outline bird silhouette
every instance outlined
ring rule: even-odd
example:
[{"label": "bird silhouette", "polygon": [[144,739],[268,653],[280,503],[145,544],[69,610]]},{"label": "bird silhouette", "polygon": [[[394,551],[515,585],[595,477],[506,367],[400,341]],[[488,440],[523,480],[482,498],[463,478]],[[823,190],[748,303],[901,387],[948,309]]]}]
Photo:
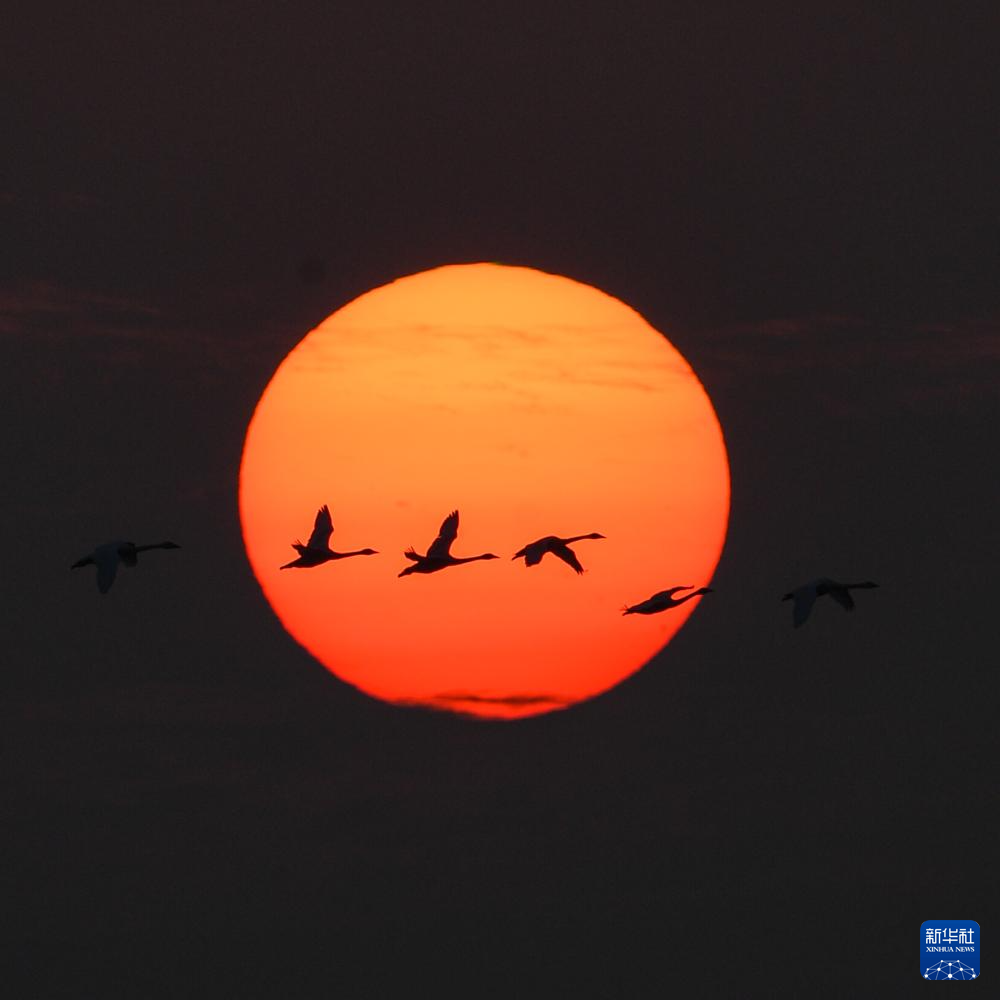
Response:
[{"label": "bird silhouette", "polygon": [[480,560],[497,559],[496,554],[488,553],[470,557],[455,557],[450,554],[450,547],[457,536],[459,521],[459,513],[456,509],[448,515],[442,523],[438,535],[428,549],[426,555],[420,555],[411,547],[404,552],[404,556],[413,563],[402,570],[397,576],[402,577],[416,573],[428,574],[453,566]]},{"label": "bird silhouette", "polygon": [[291,545],[298,554],[298,558],[279,567],[279,569],[298,568],[312,568],[330,561],[356,556],[378,554],[375,550],[368,548],[343,553],[330,550],[329,540],[333,530],[332,518],[328,505],[323,505],[317,512],[312,532],[306,545],[297,540]]},{"label": "bird silhouette", "polygon": [[97,565],[97,585],[101,594],[107,593],[115,579],[119,563],[129,567],[137,566],[138,553],[154,549],[180,549],[179,545],[170,541],[141,545],[137,545],[130,541],[112,541],[97,546],[92,553],[80,559],[70,567],[74,569],[90,565]]},{"label": "bird silhouette", "polygon": [[793,627],[800,627],[807,619],[817,598],[828,594],[848,612],[854,609],[854,601],[849,592],[853,589],[870,589],[877,588],[879,584],[869,581],[854,583],[842,583],[826,578],[819,578],[796,588],[783,596],[782,600],[793,600]]},{"label": "bird silhouette", "polygon": [[588,534],[566,538],[560,538],[556,536],[547,536],[539,539],[525,546],[514,555],[512,560],[524,557],[526,566],[530,567],[538,564],[546,553],[551,553],[569,565],[578,574],[582,574],[584,570],[574,552],[568,547],[570,543],[588,539],[602,539],[606,537],[596,532]]},{"label": "bird silhouette", "polygon": [[673,598],[675,593],[684,590],[691,590],[691,586],[678,586],[656,593],[646,600],[632,606],[625,606],[622,611],[622,615],[635,614],[649,615],[662,612],[678,606],[695,597],[705,594],[715,592],[710,588],[701,588],[678,599]]}]

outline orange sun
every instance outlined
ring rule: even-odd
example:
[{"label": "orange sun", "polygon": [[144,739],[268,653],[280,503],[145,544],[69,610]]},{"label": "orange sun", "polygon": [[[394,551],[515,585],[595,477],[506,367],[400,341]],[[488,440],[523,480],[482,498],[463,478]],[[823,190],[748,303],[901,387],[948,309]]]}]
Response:
[{"label": "orange sun", "polygon": [[[379,699],[510,719],[562,708],[605,691],[637,670],[672,638],[701,598],[659,615],[622,617],[621,608],[674,585],[706,586],[722,553],[729,508],[728,464],[721,429],[704,389],[681,355],[633,309],[593,287],[532,269],[480,263],[442,267],[394,281],[345,305],[307,335],[280,365],[261,398],[248,428],[241,465],[239,499],[245,545],[256,578],[287,631],[335,675]],[[451,551],[458,558],[492,552],[500,557],[399,579],[408,545],[423,554],[455,507],[460,511],[460,527]],[[343,552],[371,547],[380,554],[340,560],[309,569],[278,569],[296,557],[289,543],[309,536],[318,507],[329,503],[334,520],[330,548]],[[584,575],[549,553],[532,568],[511,556],[536,538],[591,534],[606,537],[572,543]]]}]

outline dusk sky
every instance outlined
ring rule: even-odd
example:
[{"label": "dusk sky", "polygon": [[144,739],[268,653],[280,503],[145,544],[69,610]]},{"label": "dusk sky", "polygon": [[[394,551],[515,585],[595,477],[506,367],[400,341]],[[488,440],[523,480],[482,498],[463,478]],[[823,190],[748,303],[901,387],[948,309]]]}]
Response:
[{"label": "dusk sky", "polygon": [[[921,921],[960,916],[992,927],[997,681],[995,630],[1000,346],[1000,81],[996,53],[1000,18],[990,3],[881,10],[871,3],[651,3],[592,5],[210,4],[154,13],[123,4],[24,5],[5,14],[0,63],[0,365],[8,570],[0,715],[6,910],[13,916],[14,996],[411,997],[454,990],[467,997],[910,996]],[[236,487],[247,426],[274,371],[305,334],[350,300],[408,274],[480,260],[529,267],[591,285],[628,304],[680,351],[710,397],[726,440],[732,489],[727,541],[707,596],[665,651],[617,688],[567,710],[505,724],[383,704],[336,680],[283,630],[254,577],[241,536]],[[181,551],[145,553],[106,596],[72,562],[112,538],[179,542]],[[879,581],[849,616],[825,599],[797,630],[781,594],[816,576]],[[332,485],[277,540],[306,535],[317,505],[330,503],[338,533],[364,546]],[[580,544],[594,580],[612,538]],[[461,496],[449,496],[414,544],[426,544]],[[395,550],[379,557],[393,577],[404,561]],[[393,580],[404,595],[436,579]],[[581,515],[565,533],[603,530]]]}]

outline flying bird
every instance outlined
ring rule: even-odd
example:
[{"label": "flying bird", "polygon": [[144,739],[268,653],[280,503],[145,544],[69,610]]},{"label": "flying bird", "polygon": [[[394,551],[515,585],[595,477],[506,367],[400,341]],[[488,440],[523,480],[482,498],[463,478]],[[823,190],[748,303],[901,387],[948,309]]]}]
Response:
[{"label": "flying bird", "polygon": [[691,586],[678,586],[657,593],[648,599],[633,606],[625,606],[622,612],[623,615],[634,614],[650,615],[662,612],[678,606],[695,597],[705,594],[715,592],[710,588],[701,588],[683,596],[675,599],[674,595],[683,590],[691,590]]},{"label": "flying bird", "polygon": [[80,559],[70,567],[74,569],[90,565],[97,565],[97,585],[101,594],[107,593],[114,581],[119,563],[132,568],[137,565],[137,557],[140,552],[156,549],[180,549],[179,545],[171,541],[136,546],[134,542],[126,541],[113,541],[97,546],[92,553]]},{"label": "flying bird", "polygon": [[333,530],[332,517],[328,506],[324,505],[317,512],[312,533],[304,546],[298,539],[291,545],[298,554],[298,558],[279,567],[279,569],[296,568],[312,568],[330,561],[354,556],[378,554],[375,550],[369,548],[342,553],[331,550],[329,546],[329,540]]},{"label": "flying bird", "polygon": [[878,584],[870,581],[846,584],[826,578],[820,578],[800,586],[784,595],[782,600],[793,600],[793,622],[795,627],[799,627],[806,621],[817,598],[826,595],[830,596],[847,611],[853,610],[855,605],[849,591],[853,589],[868,589],[877,588]]},{"label": "flying bird", "polygon": [[566,538],[561,538],[554,536],[547,536],[537,540],[525,546],[514,555],[512,560],[524,557],[526,566],[530,567],[538,564],[546,553],[551,553],[569,565],[578,574],[582,574],[584,570],[574,552],[568,547],[570,543],[588,539],[602,539],[606,537],[596,532],[588,534]]},{"label": "flying bird", "polygon": [[450,554],[450,548],[458,534],[459,513],[456,509],[448,515],[442,523],[438,535],[428,549],[426,555],[420,555],[411,547],[404,552],[404,556],[413,563],[402,570],[397,576],[402,577],[415,573],[429,574],[453,566],[480,560],[497,559],[496,554],[488,553],[470,557],[455,557]]}]

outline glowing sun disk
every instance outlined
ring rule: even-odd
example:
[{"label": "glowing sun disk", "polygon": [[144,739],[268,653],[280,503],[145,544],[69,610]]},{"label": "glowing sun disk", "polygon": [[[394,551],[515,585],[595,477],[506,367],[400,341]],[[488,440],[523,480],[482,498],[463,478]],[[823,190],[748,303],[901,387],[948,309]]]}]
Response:
[{"label": "glowing sun disk", "polygon": [[[338,677],[379,698],[502,718],[538,714],[593,696],[634,672],[671,638],[699,601],[652,618],[620,617],[619,608],[673,585],[707,585],[722,550],[728,516],[729,477],[721,429],[705,391],[680,354],[634,310],[596,288],[526,268],[476,264],[443,267],[397,280],[346,304],[306,336],[281,364],[262,396],[247,431],[240,476],[240,512],[249,560],[265,595],[289,633]],[[288,543],[308,534],[317,508],[326,502],[333,509],[333,549],[376,548],[379,556],[347,559],[308,570],[277,570],[294,555]],[[451,553],[462,556],[491,552],[502,557],[399,580],[407,545],[425,552],[447,512],[460,509],[460,529]],[[546,535],[573,536],[593,532],[607,537],[573,544],[586,572],[580,577],[551,554],[531,569],[510,557],[525,544]]]}]

